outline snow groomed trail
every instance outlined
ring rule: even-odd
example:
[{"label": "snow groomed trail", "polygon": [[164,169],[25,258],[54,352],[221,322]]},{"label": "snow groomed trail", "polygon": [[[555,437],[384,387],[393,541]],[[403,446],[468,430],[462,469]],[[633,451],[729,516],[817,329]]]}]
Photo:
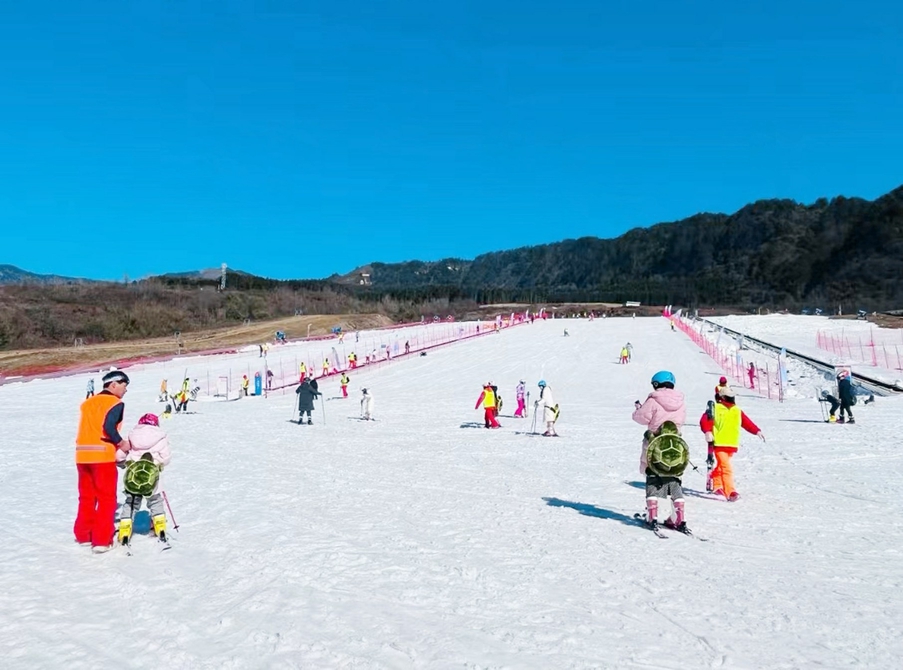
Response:
[{"label": "snow groomed trail", "polygon": [[[903,404],[893,397],[856,409],[856,425],[824,425],[813,394],[781,403],[741,394],[738,402],[768,437],[765,444],[747,435],[733,466],[742,499],[733,504],[705,498],[704,477],[689,470],[684,477],[689,525],[709,543],[672,533],[662,542],[632,519],[645,503],[638,463],[642,428],[630,421],[634,400],[646,398],[652,373],[669,368],[687,397],[688,420],[684,430],[696,464],[704,467],[705,444],[696,424],[720,374],[710,359],[663,319],[548,320],[457,344],[352,377],[349,399],[341,399],[336,377],[322,381],[312,427],[291,423],[294,395],[191,405],[192,413],[165,422],[175,455],[163,481],[181,529],[171,533],[173,549],[163,554],[139,528],[131,558],[119,550],[97,557],[71,539],[77,492],[72,444],[86,376],[0,386],[4,446],[0,451],[0,507],[4,512],[0,550],[0,647],[5,667],[254,668],[897,668],[903,649],[898,623],[903,619],[903,522],[894,504],[903,464],[896,428]],[[547,380],[561,406],[560,439],[531,435],[532,419],[513,419],[515,385],[522,378],[535,401],[539,378]],[[126,398],[126,431],[144,412],[161,410],[155,399],[161,377],[179,378],[185,363],[175,362],[136,370]],[[500,430],[485,430],[474,404],[487,380],[497,384],[505,401]],[[360,389],[374,392],[376,422],[359,421]],[[618,351],[627,340],[634,346],[630,365],[617,365]]]}]

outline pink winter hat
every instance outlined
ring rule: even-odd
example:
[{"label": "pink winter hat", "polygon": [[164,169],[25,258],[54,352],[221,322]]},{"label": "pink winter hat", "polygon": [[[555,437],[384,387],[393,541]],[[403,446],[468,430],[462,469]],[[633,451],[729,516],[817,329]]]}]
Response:
[{"label": "pink winter hat", "polygon": [[159,426],[159,420],[156,414],[148,413],[141,417],[138,421],[138,425],[146,425]]}]

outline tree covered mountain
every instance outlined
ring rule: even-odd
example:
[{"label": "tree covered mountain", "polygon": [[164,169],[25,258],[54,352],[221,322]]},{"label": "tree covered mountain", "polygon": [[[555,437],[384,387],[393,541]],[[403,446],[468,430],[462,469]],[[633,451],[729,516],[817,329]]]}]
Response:
[{"label": "tree covered mountain", "polygon": [[640,300],[647,303],[688,305],[711,304],[792,307],[808,304],[828,306],[840,303],[868,310],[903,306],[903,186],[874,201],[840,197],[805,205],[789,200],[766,200],[747,205],[732,215],[700,214],[681,221],[634,229],[615,239],[583,238],[481,255],[473,260],[449,259],[435,262],[375,263],[333,280],[358,285],[363,272],[369,275],[370,290],[379,291],[447,286],[482,300],[481,296],[510,300]]}]

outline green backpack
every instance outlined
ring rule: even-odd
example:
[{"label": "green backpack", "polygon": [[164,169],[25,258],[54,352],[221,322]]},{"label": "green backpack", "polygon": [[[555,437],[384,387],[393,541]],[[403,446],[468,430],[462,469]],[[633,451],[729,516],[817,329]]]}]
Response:
[{"label": "green backpack", "polygon": [[650,439],[646,450],[647,464],[648,468],[657,475],[665,477],[681,477],[689,461],[689,447],[680,435],[676,425],[672,422],[668,421],[662,425],[657,434]]},{"label": "green backpack", "polygon": [[134,495],[145,496],[150,496],[153,492],[159,479],[160,469],[153,461],[152,454],[146,453],[139,460],[129,463],[126,469],[124,481],[124,487],[127,492]]}]

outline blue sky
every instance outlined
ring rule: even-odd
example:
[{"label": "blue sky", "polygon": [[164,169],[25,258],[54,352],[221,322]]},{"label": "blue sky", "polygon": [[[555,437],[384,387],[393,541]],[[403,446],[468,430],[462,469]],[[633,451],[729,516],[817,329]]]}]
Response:
[{"label": "blue sky", "polygon": [[748,3],[595,1],[305,2],[276,0],[188,2],[43,2],[4,3],[0,22],[0,260],[36,272],[112,279],[217,266],[224,261],[239,269],[277,278],[321,278],[369,263],[461,257],[584,236],[613,237],[633,227],[675,220],[703,211],[731,212],[758,198],[786,197],[805,202],[840,195],[874,198],[903,183],[903,10],[898,2],[851,3],[828,0]]}]

